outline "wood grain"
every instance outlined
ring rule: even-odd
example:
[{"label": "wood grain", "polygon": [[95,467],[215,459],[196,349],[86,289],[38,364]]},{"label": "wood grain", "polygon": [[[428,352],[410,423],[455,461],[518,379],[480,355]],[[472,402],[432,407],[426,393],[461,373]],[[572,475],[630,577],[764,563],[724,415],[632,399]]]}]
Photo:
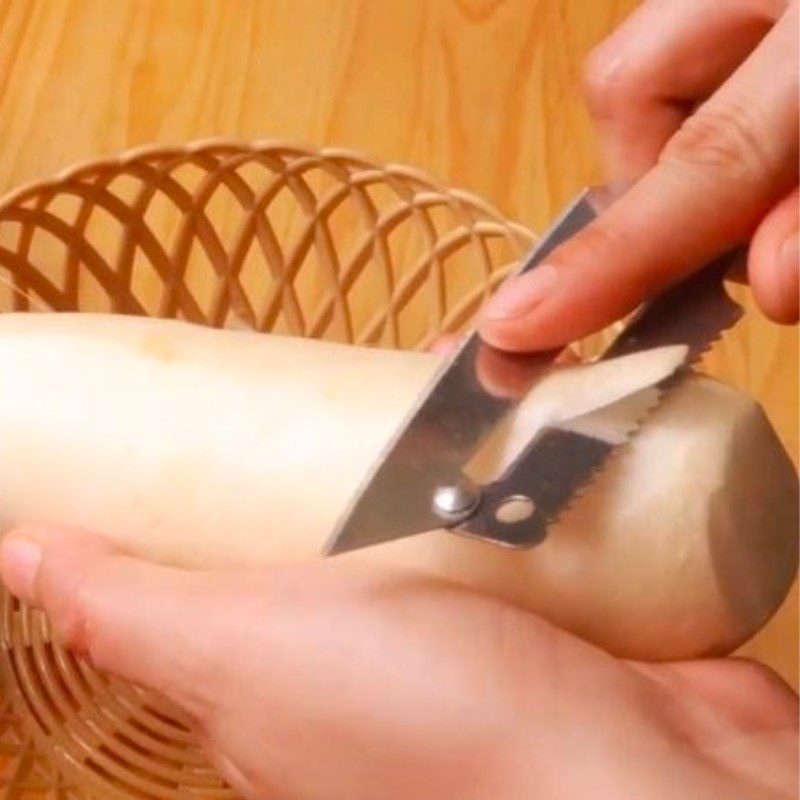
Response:
[{"label": "wood grain", "polygon": [[[576,188],[599,177],[595,143],[578,93],[582,62],[586,54],[635,4],[627,0],[339,0],[12,0],[0,0],[0,192],[78,162],[148,142],[176,143],[207,136],[272,137],[362,149],[383,159],[415,163],[449,182],[481,193],[507,214],[540,230],[556,209]],[[769,325],[750,307],[746,321],[707,358],[708,371],[747,389],[761,400],[795,460],[798,456],[798,345],[796,332]],[[774,666],[797,686],[797,595],[744,651]]]}]

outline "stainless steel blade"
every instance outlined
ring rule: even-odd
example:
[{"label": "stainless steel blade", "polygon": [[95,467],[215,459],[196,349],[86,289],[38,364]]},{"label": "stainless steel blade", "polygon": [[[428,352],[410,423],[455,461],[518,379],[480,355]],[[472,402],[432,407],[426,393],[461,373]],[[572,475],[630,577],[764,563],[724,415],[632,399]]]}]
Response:
[{"label": "stainless steel blade", "polygon": [[[638,406],[624,422],[625,427],[613,441],[607,441],[564,428],[552,428],[544,430],[515,461],[498,480],[483,487],[481,503],[467,520],[456,527],[462,532],[506,546],[517,547],[534,545],[544,539],[548,527],[601,468],[611,454],[635,432],[648,412],[657,406],[664,394],[688,373],[689,369],[722,333],[741,317],[743,310],[725,291],[723,278],[745,255],[738,250],[723,257],[644,307],[602,355],[602,360],[676,344],[686,344],[687,351],[680,369],[658,383],[651,402]],[[510,521],[504,521],[503,508],[513,505],[521,508],[525,502],[528,514],[517,513]]]},{"label": "stainless steel blade", "polygon": [[[444,521],[442,504],[437,505],[437,490],[444,491],[446,503],[453,500],[454,519],[460,519],[476,495],[462,474],[462,466],[501,419],[517,406],[526,391],[552,364],[558,352],[526,356],[513,355],[493,350],[473,332],[458,351],[443,365],[418,403],[368,475],[328,541],[324,551],[330,555],[441,527]],[[596,217],[597,209],[609,201],[605,189],[589,189],[582,193],[566,210],[523,262],[519,273],[534,269],[556,247],[570,238]],[[519,391],[514,397],[493,395],[482,383],[478,373],[480,361],[489,354],[515,375]]]}]

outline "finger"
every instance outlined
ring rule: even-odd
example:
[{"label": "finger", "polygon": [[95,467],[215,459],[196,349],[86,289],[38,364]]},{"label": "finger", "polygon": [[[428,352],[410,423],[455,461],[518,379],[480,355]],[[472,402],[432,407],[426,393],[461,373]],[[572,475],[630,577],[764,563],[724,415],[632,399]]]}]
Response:
[{"label": "finger", "polygon": [[797,6],[793,6],[731,79],[672,138],[656,166],[592,224],[549,257],[547,264],[503,285],[482,312],[481,333],[490,344],[510,350],[550,349],[599,329],[628,312],[645,299],[683,277],[728,248],[746,240],[763,217],[796,182],[798,155],[798,56],[796,44]]},{"label": "finger", "polygon": [[607,172],[614,181],[627,183],[641,176],[655,163],[661,150],[697,102],[706,98],[724,81],[758,44],[775,22],[784,3],[776,1],[700,2],[696,0],[647,0],[587,58],[584,87],[587,104],[598,132]]},{"label": "finger", "polygon": [[[517,360],[511,355],[492,348],[484,347],[478,353],[475,366],[478,380],[486,391],[498,398],[516,398],[525,393],[529,387],[531,382],[529,360],[524,358]],[[464,337],[450,333],[445,333],[435,339],[426,351],[446,357],[451,356],[463,341]],[[581,360],[576,352],[570,348],[566,348],[555,355],[555,364],[575,364]]]},{"label": "finger", "polygon": [[475,367],[476,376],[481,386],[492,396],[505,399],[517,399],[527,394],[531,387],[541,376],[566,366],[574,366],[582,360],[573,349],[567,348],[557,353],[549,354],[550,358],[544,358],[541,368],[537,367],[533,375],[530,356],[519,357],[514,354],[484,346],[479,351],[476,358]]},{"label": "finger", "polygon": [[776,205],[760,225],[751,242],[748,261],[748,276],[756,300],[763,311],[774,321],[789,324],[799,322],[800,269],[799,229],[800,201],[797,187],[793,192]]},{"label": "finger", "polygon": [[459,345],[464,337],[457,334],[451,333],[444,333],[439,336],[432,342],[428,348],[428,352],[445,356],[451,354]]},{"label": "finger", "polygon": [[[534,366],[531,362],[531,356],[521,356],[505,352],[483,345],[477,353],[475,368],[477,378],[482,387],[494,397],[508,399],[520,398],[526,394],[537,374],[542,374],[547,366],[552,363],[551,359],[542,359],[541,363]],[[536,370],[532,377],[532,369]]]},{"label": "finger", "polygon": [[164,694],[196,717],[203,717],[213,702],[214,671],[220,662],[219,645],[224,642],[226,604],[230,595],[225,585],[203,573],[193,573],[152,564],[127,556],[106,540],[78,532],[56,529],[29,529],[9,534],[0,545],[0,574],[11,593],[47,612],[60,643],[89,659],[94,666]]}]

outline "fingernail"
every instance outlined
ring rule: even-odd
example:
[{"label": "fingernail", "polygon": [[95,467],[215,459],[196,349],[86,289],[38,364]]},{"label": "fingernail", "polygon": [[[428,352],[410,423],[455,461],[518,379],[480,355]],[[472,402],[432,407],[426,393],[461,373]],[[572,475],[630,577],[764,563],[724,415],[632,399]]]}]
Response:
[{"label": "fingernail", "polygon": [[11,593],[23,600],[29,602],[35,598],[35,583],[37,574],[42,557],[42,550],[40,545],[30,539],[19,537],[9,537],[0,546],[0,574],[5,585]]},{"label": "fingernail", "polygon": [[547,297],[555,288],[559,279],[558,269],[553,264],[541,264],[529,272],[510,280],[503,284],[488,302],[483,315],[485,319],[496,321],[511,320],[527,315]]},{"label": "fingernail", "polygon": [[782,277],[788,284],[791,279],[791,286],[796,286],[796,274],[800,268],[800,232],[795,232],[784,241],[778,255],[778,268]]}]

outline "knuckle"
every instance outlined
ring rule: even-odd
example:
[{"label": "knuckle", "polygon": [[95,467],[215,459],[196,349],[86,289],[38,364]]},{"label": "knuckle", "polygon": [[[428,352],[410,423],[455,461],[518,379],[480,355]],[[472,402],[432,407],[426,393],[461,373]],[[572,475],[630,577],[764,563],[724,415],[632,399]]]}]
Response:
[{"label": "knuckle", "polygon": [[563,262],[565,269],[572,265],[579,267],[584,265],[588,267],[596,263],[616,264],[630,249],[630,234],[621,228],[618,224],[610,223],[607,217],[601,217],[583,230],[571,241],[557,251],[555,260]]},{"label": "knuckle", "polygon": [[84,571],[74,577],[72,587],[64,602],[60,606],[53,620],[61,643],[78,654],[84,656],[89,656],[92,648],[92,635],[93,627],[91,623],[93,611],[89,586],[91,581],[90,573]]},{"label": "knuckle", "polygon": [[795,720],[796,704],[793,691],[778,674],[769,667],[746,658],[732,657],[730,661],[734,672],[736,691],[740,692],[743,686],[747,687],[747,701],[751,709],[755,709],[762,719],[767,720],[772,724],[781,724]]},{"label": "knuckle", "polygon": [[757,178],[773,169],[767,149],[752,116],[742,104],[733,104],[710,111],[701,110],[687,119],[665,147],[660,159],[662,163],[709,173],[713,177],[736,182]]},{"label": "knuckle", "polygon": [[[102,604],[98,602],[103,595],[103,563],[89,558],[85,563],[71,563],[68,577],[61,578],[64,582],[59,592],[62,598],[56,607],[55,615],[52,619],[60,642],[78,655],[88,659],[93,664],[101,667],[106,657],[107,622],[102,611]],[[66,571],[59,567],[59,572],[63,575]]]},{"label": "knuckle", "polygon": [[38,603],[46,614],[54,635],[60,644],[82,655],[86,655],[92,631],[92,617],[96,612],[93,586],[97,581],[102,564],[92,546],[73,537],[66,537],[60,541],[51,543],[45,547],[37,579],[38,589]]},{"label": "knuckle", "polygon": [[585,63],[582,82],[583,94],[590,113],[596,118],[610,118],[624,112],[636,90],[638,81],[635,71],[628,62],[608,50],[605,46],[601,45],[590,53]]},{"label": "knuckle", "polygon": [[203,722],[212,720],[217,717],[220,711],[220,697],[237,697],[236,666],[230,662],[230,652],[232,648],[220,646],[220,642],[210,637],[197,648],[186,647],[176,654],[172,663],[176,696],[181,697],[184,706],[196,720]]},{"label": "knuckle", "polygon": [[[617,228],[609,224],[602,217],[586,227],[573,242],[576,247],[580,243],[582,252],[593,257],[597,254],[604,256],[608,253],[612,253],[625,244],[625,238]],[[572,247],[572,243],[568,243],[560,252],[568,262],[575,260],[575,254],[569,252]]]},{"label": "knuckle", "polygon": [[229,696],[236,696],[226,679],[229,668],[221,656],[201,657],[196,659],[195,654],[188,651],[181,651],[171,658],[168,665],[170,676],[167,691],[190,716],[203,731],[213,727],[215,721],[223,711],[220,705],[220,695]]},{"label": "knuckle", "polygon": [[772,669],[761,663],[748,658],[737,657],[730,659],[732,667],[736,669],[740,681],[746,681],[756,690],[766,694],[772,694],[776,692],[785,693],[786,687],[783,681]]},{"label": "knuckle", "polygon": [[553,261],[563,264],[564,269],[582,270],[586,274],[599,265],[609,270],[609,276],[617,274],[624,268],[624,280],[619,281],[614,294],[618,301],[620,314],[625,313],[624,309],[629,310],[661,287],[663,270],[652,257],[653,253],[645,253],[640,246],[632,246],[637,237],[636,232],[630,230],[625,222],[618,218],[612,219],[610,215],[603,215],[584,229],[569,242],[555,251]]}]

